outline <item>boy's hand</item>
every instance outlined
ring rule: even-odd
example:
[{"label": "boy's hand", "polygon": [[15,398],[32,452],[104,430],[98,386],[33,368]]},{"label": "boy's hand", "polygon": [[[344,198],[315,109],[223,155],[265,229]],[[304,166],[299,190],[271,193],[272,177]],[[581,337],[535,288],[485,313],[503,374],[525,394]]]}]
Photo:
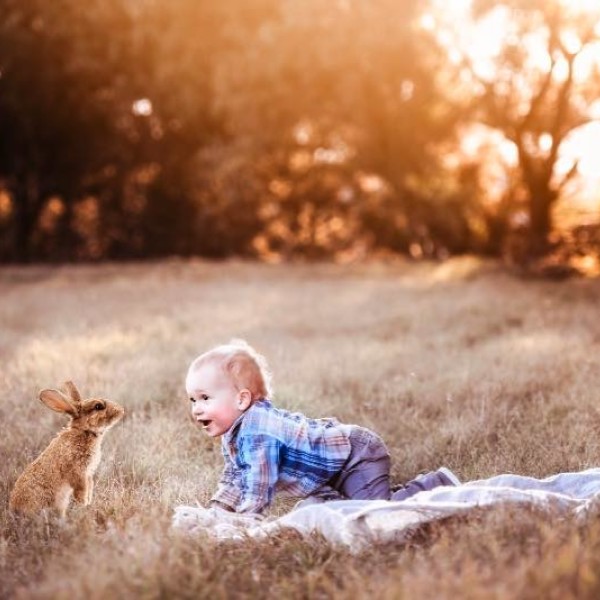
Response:
[{"label": "boy's hand", "polygon": [[175,507],[172,519],[172,524],[173,528],[190,533],[196,533],[203,531],[212,530],[217,533],[220,528],[224,525],[232,526],[243,529],[260,523],[263,519],[262,515],[254,514],[246,514],[236,513],[214,505],[209,508],[202,507],[180,506]]}]

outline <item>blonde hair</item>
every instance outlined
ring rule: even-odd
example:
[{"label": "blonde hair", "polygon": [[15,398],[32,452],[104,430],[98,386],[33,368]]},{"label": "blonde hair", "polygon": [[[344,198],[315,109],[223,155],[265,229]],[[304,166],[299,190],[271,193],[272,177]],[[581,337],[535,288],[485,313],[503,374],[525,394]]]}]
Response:
[{"label": "blonde hair", "polygon": [[230,379],[238,390],[247,389],[251,392],[253,401],[263,398],[269,398],[272,394],[272,376],[265,357],[259,353],[243,339],[234,338],[229,343],[217,346],[197,357],[190,366],[188,373],[192,373],[203,365],[209,363],[216,362]]}]

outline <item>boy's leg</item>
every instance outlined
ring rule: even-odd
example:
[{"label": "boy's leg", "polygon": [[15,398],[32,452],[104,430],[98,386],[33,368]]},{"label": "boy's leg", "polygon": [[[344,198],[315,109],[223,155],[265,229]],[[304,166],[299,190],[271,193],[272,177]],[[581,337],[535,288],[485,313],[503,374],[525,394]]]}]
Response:
[{"label": "boy's leg", "polygon": [[391,500],[398,501],[403,500],[420,492],[433,489],[442,486],[455,486],[460,485],[460,481],[456,475],[446,467],[442,467],[437,470],[420,475],[407,483],[391,494]]},{"label": "boy's leg", "polygon": [[333,488],[340,492],[348,499],[383,499],[388,500],[390,496],[390,455],[383,441],[378,435],[368,429],[357,426],[351,426],[349,436],[352,449],[351,454],[339,475],[330,482]]}]

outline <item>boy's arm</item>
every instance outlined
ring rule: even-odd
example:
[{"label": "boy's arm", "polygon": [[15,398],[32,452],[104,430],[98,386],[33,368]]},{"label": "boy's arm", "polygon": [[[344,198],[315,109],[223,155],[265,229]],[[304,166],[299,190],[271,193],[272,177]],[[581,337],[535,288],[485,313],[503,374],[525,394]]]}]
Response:
[{"label": "boy's arm", "polygon": [[217,490],[210,500],[210,505],[215,505],[230,511],[236,511],[240,502],[241,492],[241,479],[239,470],[235,468],[235,466],[230,457],[224,453],[225,465],[218,484]]},{"label": "boy's arm", "polygon": [[279,476],[281,442],[276,438],[268,435],[256,434],[245,436],[239,441],[239,458],[242,463],[241,476],[241,499],[236,511],[242,513],[260,513],[269,506],[273,499],[276,484]]}]

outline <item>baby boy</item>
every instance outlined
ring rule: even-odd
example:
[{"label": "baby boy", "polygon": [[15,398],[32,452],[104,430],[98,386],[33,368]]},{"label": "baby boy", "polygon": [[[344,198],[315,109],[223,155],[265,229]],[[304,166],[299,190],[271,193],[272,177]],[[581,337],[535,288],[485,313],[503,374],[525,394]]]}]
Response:
[{"label": "baby boy", "polygon": [[304,503],[338,499],[372,499],[401,500],[420,491],[443,485],[456,485],[460,482],[452,472],[444,468],[420,476],[393,493],[390,487],[390,455],[383,441],[375,432],[357,425],[344,424],[333,418],[311,419],[302,414],[277,408],[271,401],[271,376],[266,360],[243,340],[234,340],[228,344],[218,346],[196,358],[189,367],[186,379],[186,388],[191,404],[191,417],[210,437],[221,437],[225,466],[211,504],[233,512],[259,514],[270,505],[276,493],[305,499]]}]

